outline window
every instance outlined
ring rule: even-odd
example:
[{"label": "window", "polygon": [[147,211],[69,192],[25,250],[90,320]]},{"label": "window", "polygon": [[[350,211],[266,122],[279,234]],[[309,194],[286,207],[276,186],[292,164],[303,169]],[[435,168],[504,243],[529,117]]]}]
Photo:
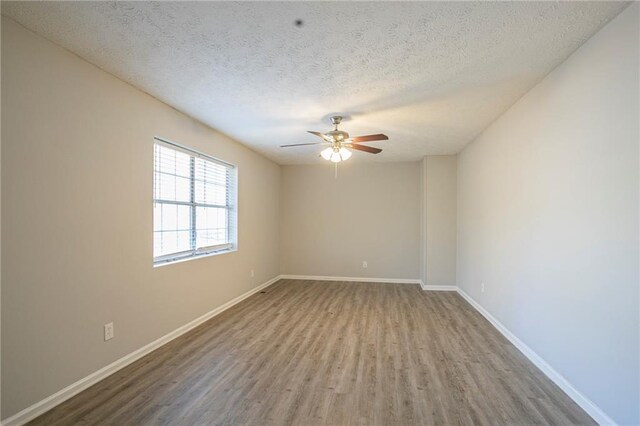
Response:
[{"label": "window", "polygon": [[219,252],[234,250],[237,232],[236,223],[237,176],[235,166],[167,141],[156,138],[154,145],[154,198],[153,203],[154,219],[154,263],[157,264]]}]

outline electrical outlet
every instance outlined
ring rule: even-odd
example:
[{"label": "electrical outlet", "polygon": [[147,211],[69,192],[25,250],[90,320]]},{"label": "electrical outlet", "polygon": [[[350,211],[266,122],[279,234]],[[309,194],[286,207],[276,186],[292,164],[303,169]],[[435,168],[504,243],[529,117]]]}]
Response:
[{"label": "electrical outlet", "polygon": [[362,267],[364,268],[368,268],[368,264],[367,261],[363,261],[362,263]]},{"label": "electrical outlet", "polygon": [[105,324],[104,327],[104,340],[107,341],[113,338],[114,336],[114,325],[112,321],[111,323]]},{"label": "electrical outlet", "polygon": [[484,293],[485,291],[485,285],[483,281],[481,284],[481,292]]},{"label": "electrical outlet", "polygon": [[250,273],[251,277],[255,277],[255,273],[254,269],[251,269]]}]

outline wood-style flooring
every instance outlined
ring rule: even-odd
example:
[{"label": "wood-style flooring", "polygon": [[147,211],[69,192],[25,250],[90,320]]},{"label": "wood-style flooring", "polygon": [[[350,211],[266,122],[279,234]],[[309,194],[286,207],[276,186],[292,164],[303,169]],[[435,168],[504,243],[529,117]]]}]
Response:
[{"label": "wood-style flooring", "polygon": [[281,280],[74,397],[33,421],[32,424],[179,425],[308,425],[325,424],[329,425],[498,424],[510,425],[547,424],[594,424],[593,420],[528,360],[461,297],[453,292],[424,292],[418,285]]}]

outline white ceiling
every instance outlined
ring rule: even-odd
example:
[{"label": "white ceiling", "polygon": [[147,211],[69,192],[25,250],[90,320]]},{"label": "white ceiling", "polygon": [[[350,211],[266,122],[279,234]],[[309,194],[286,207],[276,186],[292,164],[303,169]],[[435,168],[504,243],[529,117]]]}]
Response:
[{"label": "white ceiling", "polygon": [[[308,2],[254,3],[203,2],[2,2],[2,13],[161,100],[244,143],[281,164],[318,162],[318,147],[278,148],[282,144],[310,142],[317,140],[305,130],[330,131],[327,115],[337,111],[352,117],[341,126],[352,135],[385,132],[391,141],[370,143],[385,150],[377,155],[355,152],[352,161],[389,161],[416,160],[427,154],[455,154],[535,84],[627,5],[619,2],[410,2],[368,3]],[[293,24],[299,18],[305,22],[300,29]]]}]

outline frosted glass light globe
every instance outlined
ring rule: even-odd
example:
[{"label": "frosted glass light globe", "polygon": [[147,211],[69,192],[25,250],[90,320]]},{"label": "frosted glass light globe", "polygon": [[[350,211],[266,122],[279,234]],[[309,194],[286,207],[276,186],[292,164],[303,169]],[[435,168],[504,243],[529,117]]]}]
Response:
[{"label": "frosted glass light globe", "polygon": [[339,152],[342,159],[344,161],[350,158],[352,154],[350,151],[343,147],[341,148],[340,148]]},{"label": "frosted glass light globe", "polygon": [[326,160],[330,160],[331,157],[333,153],[333,148],[329,147],[325,149],[320,153],[322,157]]}]

